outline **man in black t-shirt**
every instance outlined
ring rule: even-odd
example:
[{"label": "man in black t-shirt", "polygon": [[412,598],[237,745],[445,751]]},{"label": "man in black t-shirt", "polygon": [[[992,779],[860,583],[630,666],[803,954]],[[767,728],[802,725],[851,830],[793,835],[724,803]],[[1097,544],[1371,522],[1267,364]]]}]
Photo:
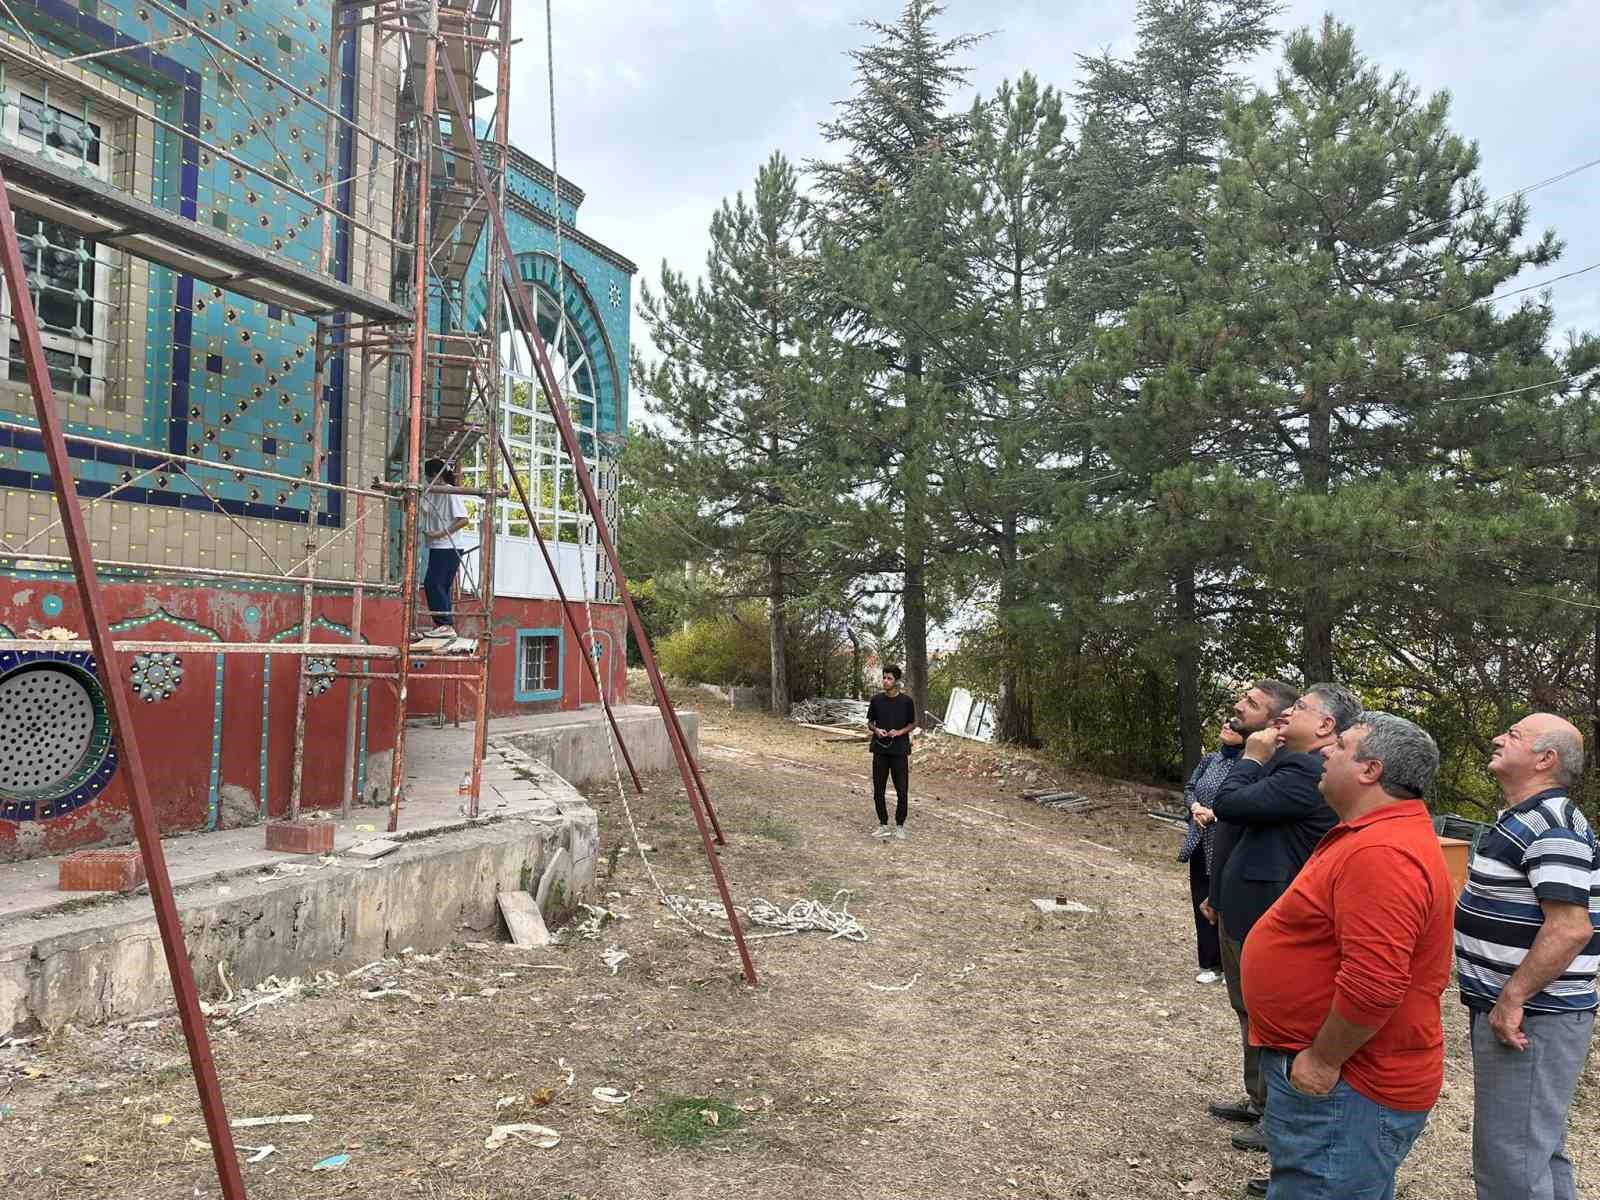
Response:
[{"label": "man in black t-shirt", "polygon": [[[882,681],[884,690],[869,701],[867,724],[871,735],[870,748],[872,753],[874,800],[879,826],[871,836],[905,838],[904,826],[908,810],[909,758],[911,747],[910,734],[916,723],[915,705],[911,698],[900,691],[901,669],[893,665],[884,667]],[[897,795],[896,824],[892,830],[888,823],[886,803],[886,783],[892,775]]]}]

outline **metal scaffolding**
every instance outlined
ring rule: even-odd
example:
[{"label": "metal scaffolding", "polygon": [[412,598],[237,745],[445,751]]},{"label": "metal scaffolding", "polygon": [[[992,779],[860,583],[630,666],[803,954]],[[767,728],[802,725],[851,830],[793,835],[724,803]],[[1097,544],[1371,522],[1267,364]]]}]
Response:
[{"label": "metal scaffolding", "polygon": [[[0,420],[0,430],[40,440],[60,516],[44,528],[0,540],[0,562],[72,568],[88,629],[77,642],[0,639],[0,650],[86,649],[101,666],[101,681],[224,1196],[236,1200],[244,1193],[133,723],[131,690],[117,655],[149,651],[293,657],[299,666],[288,822],[302,819],[308,694],[314,657],[355,661],[333,676],[348,681],[340,812],[348,814],[356,791],[358,704],[372,682],[395,688],[388,829],[398,829],[405,792],[405,733],[411,687],[420,679],[469,690],[475,723],[466,813],[477,816],[489,711],[497,517],[509,483],[535,537],[635,788],[642,790],[591,649],[596,631],[564,589],[522,476],[514,467],[502,427],[504,337],[521,338],[583,500],[584,514],[640,649],[748,981],[757,978],[713,843],[724,842],[714,806],[657,666],[622,572],[605,512],[540,330],[533,291],[517,273],[505,227],[512,37],[510,0],[334,0],[322,96],[275,73],[184,9],[145,0],[139,16],[156,35],[71,57],[52,53],[19,24],[27,45],[0,43],[0,94],[8,71],[36,79],[50,108],[48,85],[71,88],[74,64],[182,41],[199,44],[219,81],[257,72],[267,87],[321,114],[325,138],[310,180],[297,184],[275,140],[267,161],[147,111],[136,117],[176,139],[186,164],[212,162],[293,196],[321,221],[314,266],[261,247],[118,187],[116,167],[91,171],[27,149],[0,145],[0,263],[37,424]],[[185,453],[68,431],[57,395],[88,397],[111,381],[96,357],[51,349],[63,321],[97,302],[83,272],[99,270],[100,246],[212,285],[214,298],[245,295],[313,320],[310,463],[303,477],[239,464],[222,448],[196,443]],[[137,577],[293,585],[301,619],[293,641],[153,641],[116,638],[102,592],[101,570]],[[151,487],[180,490],[190,506],[214,514],[251,546],[255,567],[161,563],[95,554],[84,509]],[[464,647],[419,644],[417,567],[421,507],[441,492],[471,496],[480,507],[476,595],[459,613],[477,630]],[[352,483],[334,482],[327,468],[327,381],[358,352],[363,401],[379,393],[386,370],[406,381],[394,461],[371,463],[358,437]],[[304,488],[304,543],[296,547],[223,503],[223,482],[277,495],[279,515]],[[403,629],[392,645],[363,640],[367,596],[399,596]],[[319,602],[335,595],[350,600],[349,644],[313,641]],[[88,119],[51,107],[47,122],[89,162]],[[475,486],[460,489],[423,476],[424,455],[472,468]],[[74,475],[72,459],[122,467],[116,484],[89,490]],[[481,323],[469,329],[463,303],[478,272],[489,305]],[[54,244],[36,224],[21,232],[12,207],[77,239],[77,245]],[[361,270],[334,249],[362,234]],[[346,113],[338,99],[363,81],[368,98]],[[67,554],[49,553],[49,539],[59,528]],[[392,136],[377,118],[393,102]],[[106,341],[92,316],[85,341]],[[349,570],[332,560],[349,540]]]}]

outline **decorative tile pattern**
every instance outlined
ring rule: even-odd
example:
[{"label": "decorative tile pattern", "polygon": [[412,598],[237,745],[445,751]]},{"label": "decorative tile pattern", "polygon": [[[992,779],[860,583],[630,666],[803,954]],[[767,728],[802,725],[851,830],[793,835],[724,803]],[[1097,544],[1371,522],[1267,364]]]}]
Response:
[{"label": "decorative tile pattern", "polygon": [[[144,194],[280,257],[313,267],[320,252],[321,214],[292,191],[317,192],[329,119],[300,97],[191,37],[88,61],[85,69],[122,89],[149,96],[163,118],[251,165],[281,164],[272,178],[245,169],[193,139],[154,129]],[[311,474],[313,323],[154,266],[146,290],[143,387],[149,399],[143,437],[116,434],[140,446],[302,477]],[[163,507],[305,523],[312,494],[302,483],[270,488],[230,470],[204,472],[197,482],[179,473],[129,482],[129,475],[159,465],[152,456],[71,444],[83,495],[93,498],[118,486],[117,499]],[[328,95],[332,7],[267,0],[214,15],[236,49],[305,92],[353,116],[358,86],[354,37],[345,35],[336,51],[343,57],[342,94]],[[152,6],[103,11],[109,24],[66,0],[23,0],[13,8],[41,44],[64,56],[135,46],[185,31]],[[37,436],[0,430],[0,450],[16,450],[0,464],[0,485],[49,492],[50,484]],[[326,477],[337,483],[343,476],[346,368],[342,353],[331,358],[326,384]],[[336,207],[352,212],[354,138],[341,126],[335,140]],[[342,219],[334,224],[333,269],[338,278],[350,279],[351,227]],[[339,494],[323,496],[319,523],[336,526],[343,520]],[[72,432],[113,432],[91,423]]]},{"label": "decorative tile pattern", "polygon": [[183,668],[180,656],[176,654],[142,653],[135,656],[131,665],[130,678],[135,694],[148,703],[165,701],[176,691],[183,679]]},{"label": "decorative tile pattern", "polygon": [[[83,807],[99,796],[115,774],[118,758],[94,657],[90,653],[58,651],[0,652],[0,707],[7,711],[0,714],[9,753],[15,754],[17,742],[28,735],[27,730],[34,723],[27,708],[28,675],[45,671],[66,676],[72,687],[74,700],[85,696],[88,706],[82,749],[71,747],[76,763],[53,777],[45,787],[25,789],[17,786],[0,791],[0,820],[20,822],[60,817]],[[14,632],[0,625],[0,635],[12,638]]]}]

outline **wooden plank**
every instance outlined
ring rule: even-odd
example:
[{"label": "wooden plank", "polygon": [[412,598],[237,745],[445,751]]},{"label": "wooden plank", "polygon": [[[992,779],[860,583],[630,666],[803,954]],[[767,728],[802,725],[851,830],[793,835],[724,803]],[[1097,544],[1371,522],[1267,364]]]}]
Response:
[{"label": "wooden plank", "polygon": [[497,893],[498,904],[514,943],[519,946],[546,946],[550,944],[550,936],[541,913],[532,895],[525,891]]}]

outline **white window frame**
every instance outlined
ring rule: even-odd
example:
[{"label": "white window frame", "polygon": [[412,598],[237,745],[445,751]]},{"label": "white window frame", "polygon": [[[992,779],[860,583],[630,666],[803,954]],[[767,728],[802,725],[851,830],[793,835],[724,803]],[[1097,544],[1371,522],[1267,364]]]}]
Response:
[{"label": "white window frame", "polygon": [[[94,290],[89,304],[93,326],[85,339],[40,325],[41,342],[46,349],[90,360],[90,376],[88,396],[71,389],[70,396],[79,401],[104,404],[111,357],[111,301],[113,278],[112,248],[103,241],[97,241],[94,258]],[[90,163],[22,131],[20,118],[23,98],[62,112],[70,111],[36,93],[43,90],[18,86],[8,81],[0,94],[0,139],[38,154],[55,163],[78,170],[89,177],[109,184],[114,148],[111,137],[116,121],[86,98],[84,111],[68,114],[98,127],[99,163]],[[0,289],[0,385],[27,386],[23,381],[11,379],[10,341],[17,336],[8,290]],[[54,222],[45,221],[72,236],[81,235]],[[24,262],[31,250],[23,246]]]},{"label": "white window frame", "polygon": [[[596,528],[584,507],[574,468],[561,443],[556,423],[542,400],[539,384],[530,367],[527,344],[520,335],[507,334],[502,338],[501,429],[512,458],[501,468],[518,470],[540,528],[563,575],[583,560],[582,573],[591,599],[600,598],[606,586],[600,577]],[[581,437],[587,435],[590,452],[583,457],[592,478],[598,478],[597,398],[577,388],[579,377],[597,378],[570,317],[563,313],[556,337],[549,347],[552,363]],[[496,590],[508,595],[505,578],[541,578],[544,573],[533,530],[514,490],[505,479],[510,496],[498,502],[496,536]],[[476,444],[462,472],[465,485],[483,487],[482,442]],[[542,288],[533,289],[537,320],[555,317],[556,299]],[[468,500],[470,518],[476,526],[481,520],[481,501]],[[577,348],[570,361],[564,353],[566,346]],[[569,579],[568,594],[576,592]]]}]

